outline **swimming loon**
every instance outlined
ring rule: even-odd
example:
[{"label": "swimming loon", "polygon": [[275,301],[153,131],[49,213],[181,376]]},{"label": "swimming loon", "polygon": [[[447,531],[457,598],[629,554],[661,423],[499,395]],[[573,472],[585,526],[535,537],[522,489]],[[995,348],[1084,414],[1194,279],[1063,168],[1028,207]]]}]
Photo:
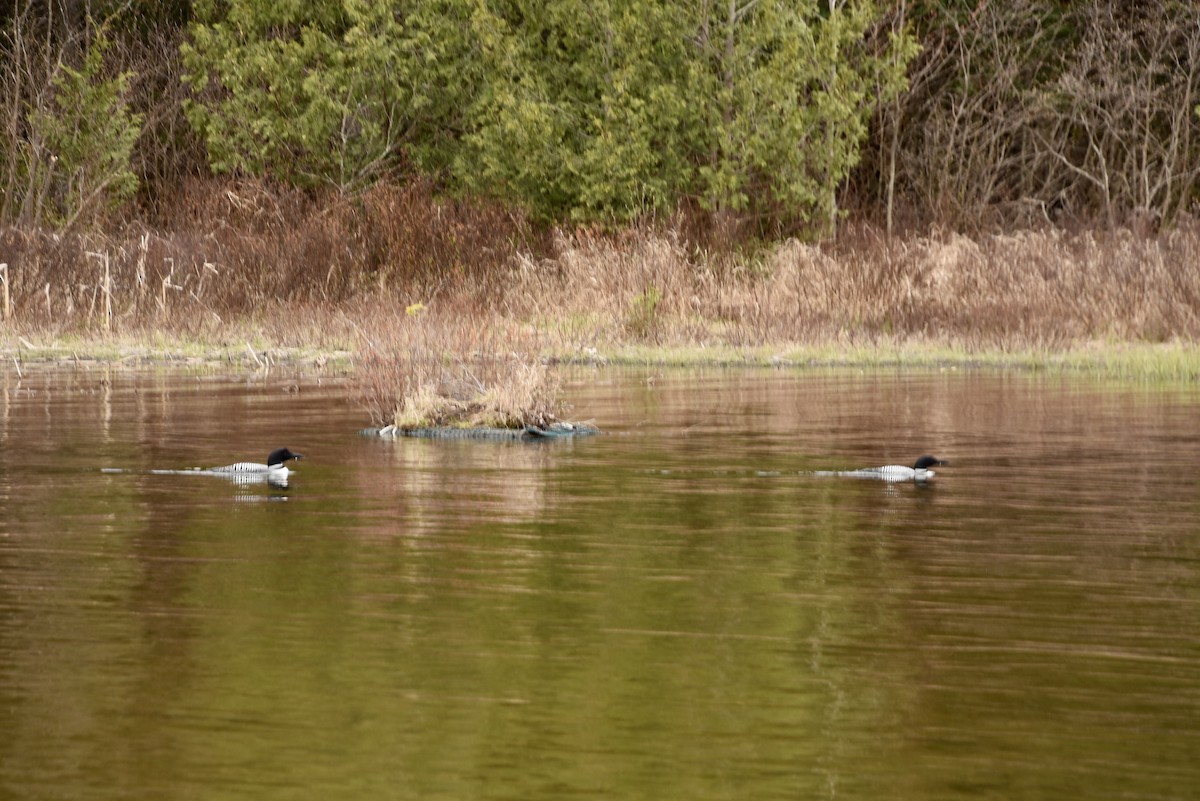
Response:
[{"label": "swimming loon", "polygon": [[287,488],[290,471],[285,464],[288,460],[304,458],[302,454],[295,453],[286,448],[279,448],[270,453],[266,463],[240,462],[220,467],[181,469],[152,469],[144,471],[137,471],[118,468],[101,468],[102,473],[122,473],[143,472],[153,475],[202,475],[222,477],[238,485],[248,485],[265,483],[277,488]]},{"label": "swimming loon", "polygon": [[285,476],[290,472],[284,463],[293,459],[299,460],[304,458],[302,454],[292,452],[287,448],[280,448],[272,451],[269,455],[266,463],[240,462],[220,467],[209,468],[209,472],[220,473],[247,474],[270,473],[278,473]]},{"label": "swimming loon", "polygon": [[200,472],[223,477],[239,485],[266,483],[276,488],[288,488],[288,477],[291,472],[285,463],[293,459],[299,460],[303,458],[302,454],[296,453],[287,448],[277,448],[270,453],[266,463],[240,462],[224,466],[211,468]]},{"label": "swimming loon", "polygon": [[843,471],[821,472],[817,475],[832,475],[848,477],[867,478],[891,482],[911,481],[924,482],[931,478],[936,474],[930,467],[941,465],[948,465],[950,462],[928,455],[923,455],[917,459],[912,467],[897,465],[889,465],[872,468],[863,468],[851,471]]}]

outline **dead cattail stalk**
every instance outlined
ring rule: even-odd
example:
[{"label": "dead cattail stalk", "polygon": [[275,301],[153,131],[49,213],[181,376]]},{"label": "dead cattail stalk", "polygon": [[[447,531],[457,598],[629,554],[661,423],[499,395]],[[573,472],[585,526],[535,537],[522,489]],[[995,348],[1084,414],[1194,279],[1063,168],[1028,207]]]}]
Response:
[{"label": "dead cattail stalk", "polygon": [[[106,332],[111,329],[112,311],[112,286],[109,253],[106,251],[102,253],[92,252],[85,253],[90,258],[95,258],[103,262],[103,274],[102,279],[96,290],[104,294],[104,316],[102,326]],[[95,300],[93,295],[93,308]]]},{"label": "dead cattail stalk", "polygon": [[266,365],[261,361],[251,344],[247,340],[246,345],[247,351],[259,369],[264,369]]},{"label": "dead cattail stalk", "polygon": [[170,257],[164,259],[164,262],[169,264],[170,268],[168,274],[161,279],[160,293],[158,301],[160,314],[165,314],[167,310],[167,289],[173,289],[177,291],[183,290],[181,286],[174,285],[172,282],[175,266],[174,259]]},{"label": "dead cattail stalk", "polygon": [[203,303],[202,299],[206,276],[210,273],[215,276],[219,275],[216,265],[208,261],[204,261],[201,267],[197,268],[197,282],[196,287],[191,293],[198,303]]},{"label": "dead cattail stalk", "polygon": [[138,300],[140,300],[145,290],[146,278],[146,262],[148,251],[149,237],[149,233],[143,233],[140,238],[139,243],[139,249],[136,267],[136,283]]},{"label": "dead cattail stalk", "polygon": [[9,275],[9,267],[7,263],[0,263],[0,279],[3,283],[3,298],[4,320],[8,322],[11,318],[11,301]]},{"label": "dead cattail stalk", "polygon": [[105,314],[104,327],[106,331],[110,330],[112,317],[112,287],[109,254],[106,251],[104,257],[104,281],[105,303]]}]

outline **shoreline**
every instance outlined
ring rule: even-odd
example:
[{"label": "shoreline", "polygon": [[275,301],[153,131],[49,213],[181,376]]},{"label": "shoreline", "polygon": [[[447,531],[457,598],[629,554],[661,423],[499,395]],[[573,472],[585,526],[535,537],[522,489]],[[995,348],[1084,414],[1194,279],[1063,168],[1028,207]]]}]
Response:
[{"label": "shoreline", "polygon": [[[13,365],[38,362],[251,370],[278,368],[339,371],[363,384],[384,421],[403,397],[493,389],[510,405],[514,387],[554,394],[547,368],[557,364],[878,369],[992,369],[1086,374],[1136,380],[1200,381],[1200,224],[1147,236],[1126,232],[1035,230],[970,237],[953,233],[890,239],[868,229],[826,245],[787,240],[747,251],[706,252],[672,229],[637,229],[625,235],[558,230],[542,251],[459,236],[453,252],[420,245],[428,261],[416,264],[408,251],[425,241],[406,234],[372,249],[361,243],[347,250],[339,244],[352,228],[220,228],[225,239],[181,234],[135,238],[129,232],[93,241],[16,234],[10,263],[14,292],[0,328],[0,356]],[[471,226],[433,225],[431,234],[457,237]],[[105,254],[103,275],[96,271],[94,253]]]},{"label": "shoreline", "polygon": [[[540,360],[551,366],[595,366],[685,368],[737,368],[899,370],[984,370],[1078,374],[1112,379],[1187,382],[1200,381],[1200,343],[1085,342],[1055,349],[1013,348],[968,349],[954,343],[885,341],[872,344],[811,344],[785,343],[739,347],[728,346],[619,344],[586,349],[544,348]],[[118,335],[80,336],[39,343],[35,337],[10,335],[0,342],[0,358],[8,368],[42,367],[206,369],[260,370],[287,369],[353,375],[360,352],[352,349],[286,345],[262,341],[234,343],[204,342],[159,332],[153,345]]]}]

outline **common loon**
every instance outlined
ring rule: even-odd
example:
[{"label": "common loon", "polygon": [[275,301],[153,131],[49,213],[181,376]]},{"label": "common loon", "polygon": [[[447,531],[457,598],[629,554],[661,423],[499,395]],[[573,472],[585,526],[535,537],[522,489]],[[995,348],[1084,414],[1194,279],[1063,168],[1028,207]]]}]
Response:
[{"label": "common loon", "polygon": [[292,452],[287,448],[279,448],[270,453],[266,463],[240,462],[225,466],[210,468],[210,472],[223,473],[243,473],[250,474],[255,473],[282,472],[283,475],[287,475],[289,471],[285,464],[288,461],[294,459],[299,460],[304,458],[302,454]]},{"label": "common loon", "polygon": [[[219,467],[166,470],[167,469],[153,469],[144,472],[155,475],[205,475],[222,477],[240,485],[266,483],[274,487],[287,488],[290,471],[285,463],[290,460],[303,458],[302,454],[295,453],[286,448],[280,448],[270,452],[266,463],[241,462]],[[102,472],[107,473],[134,472],[115,468],[102,468]]]},{"label": "common loon", "polygon": [[941,465],[949,465],[948,461],[942,460],[930,455],[923,455],[917,459],[912,467],[897,465],[889,465],[873,468],[863,468],[851,471],[839,471],[819,472],[818,475],[830,475],[848,477],[876,479],[888,482],[897,482],[908,481],[925,482],[936,474],[930,467]]},{"label": "common loon", "polygon": [[219,467],[210,468],[204,472],[223,476],[239,484],[244,484],[265,482],[277,487],[287,487],[289,475],[292,471],[286,466],[286,462],[293,459],[299,460],[304,458],[302,454],[296,453],[287,448],[277,448],[270,453],[266,463],[241,462]]}]

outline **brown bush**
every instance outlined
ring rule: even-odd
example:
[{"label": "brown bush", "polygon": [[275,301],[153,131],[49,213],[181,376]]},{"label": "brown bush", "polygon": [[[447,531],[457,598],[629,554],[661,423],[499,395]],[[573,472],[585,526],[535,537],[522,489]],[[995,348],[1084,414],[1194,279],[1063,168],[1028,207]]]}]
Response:
[{"label": "brown bush", "polygon": [[[96,327],[98,305],[110,291],[114,322],[134,326],[150,323],[172,330],[193,325],[198,318],[218,320],[254,313],[268,303],[343,304],[364,295],[420,300],[444,294],[497,298],[517,248],[538,249],[538,232],[522,218],[495,207],[438,199],[429,184],[379,185],[358,197],[320,196],[260,181],[191,179],[161,205],[157,230],[136,223],[115,234],[59,234],[37,229],[10,228],[0,233],[0,262],[8,262],[15,321],[28,325],[64,329]],[[108,263],[108,283],[104,278],[104,262]]]}]

